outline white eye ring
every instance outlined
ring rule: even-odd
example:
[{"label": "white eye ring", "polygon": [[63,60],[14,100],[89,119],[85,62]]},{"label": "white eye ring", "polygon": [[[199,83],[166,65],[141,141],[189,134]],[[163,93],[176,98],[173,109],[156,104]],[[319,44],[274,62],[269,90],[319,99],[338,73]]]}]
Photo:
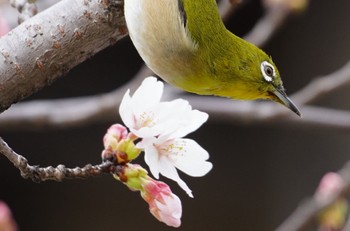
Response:
[{"label": "white eye ring", "polygon": [[276,74],[275,68],[268,62],[267,61],[263,61],[261,64],[261,71],[265,80],[265,81],[270,82],[272,82]]}]

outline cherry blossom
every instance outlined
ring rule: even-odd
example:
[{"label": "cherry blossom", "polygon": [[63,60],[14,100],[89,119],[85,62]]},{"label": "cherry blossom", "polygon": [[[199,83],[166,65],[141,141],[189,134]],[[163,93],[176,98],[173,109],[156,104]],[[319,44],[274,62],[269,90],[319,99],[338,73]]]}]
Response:
[{"label": "cherry blossom", "polygon": [[208,114],[197,110],[193,110],[188,101],[182,99],[178,99],[167,102],[162,102],[161,97],[163,93],[163,83],[152,77],[145,79],[141,85],[131,97],[129,89],[124,96],[119,110],[122,120],[132,133],[142,139],[135,147],[145,150],[145,160],[153,176],[158,179],[160,174],[177,182],[187,193],[191,197],[193,197],[192,193],[188,186],[178,175],[177,170],[178,169],[187,174],[196,177],[203,176],[211,170],[212,164],[207,161],[209,154],[196,141],[189,139],[184,139],[183,137],[199,128],[208,118]]}]

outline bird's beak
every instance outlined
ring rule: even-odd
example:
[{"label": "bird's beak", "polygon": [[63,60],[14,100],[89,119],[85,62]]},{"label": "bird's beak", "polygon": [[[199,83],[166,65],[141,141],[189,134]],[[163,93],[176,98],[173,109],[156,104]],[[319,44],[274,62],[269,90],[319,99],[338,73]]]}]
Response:
[{"label": "bird's beak", "polygon": [[274,88],[275,88],[273,92],[271,92],[275,97],[276,95],[276,101],[280,103],[288,108],[299,116],[301,116],[301,114],[298,108],[297,107],[291,100],[284,91],[284,90],[277,86],[274,86]]}]

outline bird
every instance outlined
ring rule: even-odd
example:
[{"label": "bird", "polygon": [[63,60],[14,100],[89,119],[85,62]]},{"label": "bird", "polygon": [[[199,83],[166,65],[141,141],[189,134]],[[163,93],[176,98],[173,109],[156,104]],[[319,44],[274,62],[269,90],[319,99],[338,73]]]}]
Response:
[{"label": "bird", "polygon": [[298,115],[301,115],[300,111],[287,95],[283,86],[280,74],[271,57],[259,48],[229,31],[225,26],[220,16],[215,0],[124,0],[124,13],[126,23],[131,40],[139,54],[149,68],[161,78],[170,84],[189,92],[201,95],[211,95],[239,100],[249,100],[266,99],[282,104]]}]

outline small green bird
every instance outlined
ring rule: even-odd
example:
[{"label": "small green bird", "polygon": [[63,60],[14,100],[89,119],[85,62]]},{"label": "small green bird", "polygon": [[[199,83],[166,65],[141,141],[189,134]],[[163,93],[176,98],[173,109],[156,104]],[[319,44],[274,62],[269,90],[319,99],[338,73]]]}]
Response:
[{"label": "small green bird", "polygon": [[264,52],[252,44],[238,37],[226,29],[219,14],[215,0],[125,0],[125,17],[130,36],[136,48],[148,67],[167,82],[190,92],[202,95],[213,95],[244,100],[269,99],[284,105],[300,116],[299,110],[288,97],[285,92],[279,73],[271,58]]}]

